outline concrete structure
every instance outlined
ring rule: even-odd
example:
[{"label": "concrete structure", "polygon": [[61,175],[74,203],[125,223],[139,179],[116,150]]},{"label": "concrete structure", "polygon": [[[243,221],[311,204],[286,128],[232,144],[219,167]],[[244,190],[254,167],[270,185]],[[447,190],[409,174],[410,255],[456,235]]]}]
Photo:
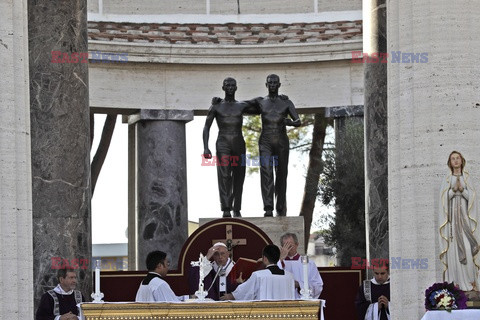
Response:
[{"label": "concrete structure", "polygon": [[0,103],[1,107],[0,128],[0,269],[0,319],[33,319],[33,271],[32,222],[31,154],[30,141],[30,113],[28,55],[27,1],[11,1],[0,1],[0,10],[3,16],[0,20],[0,68],[2,72],[0,79]]},{"label": "concrete structure", "polygon": [[448,172],[446,162],[451,151],[457,150],[463,153],[467,161],[467,168],[474,177],[480,173],[480,146],[478,142],[480,117],[478,94],[478,83],[480,51],[480,41],[471,41],[478,22],[478,6],[472,2],[459,4],[445,0],[420,2],[406,0],[404,1],[387,1],[388,31],[388,52],[399,51],[407,55],[414,53],[425,53],[429,60],[424,63],[388,63],[388,118],[389,166],[388,170],[390,249],[390,257],[428,259],[428,269],[391,269],[392,306],[395,319],[419,319],[424,313],[424,290],[435,282],[442,281],[442,269],[438,261],[439,251],[438,226],[435,222],[440,211],[438,207],[441,178]]},{"label": "concrete structure", "polygon": [[241,100],[266,95],[265,78],[269,73],[277,73],[281,78],[283,92],[289,95],[299,110],[308,111],[320,107],[363,105],[363,65],[350,63],[352,51],[361,50],[361,14],[357,13],[338,14],[337,19],[352,19],[344,22],[321,21],[306,23],[281,24],[274,22],[263,24],[256,22],[221,25],[215,24],[200,24],[194,19],[185,21],[188,25],[155,24],[150,22],[112,23],[89,22],[89,52],[111,52],[119,54],[128,54],[128,63],[90,63],[90,105],[96,112],[114,107],[119,112],[142,108],[159,109],[195,110],[196,114],[205,113],[213,95],[221,95],[221,82],[227,76],[234,76],[238,84],[237,98]]},{"label": "concrete structure", "polygon": [[300,0],[296,1],[268,0],[257,1],[253,0],[200,0],[160,1],[153,0],[143,1],[101,0],[88,0],[89,13],[103,14],[108,15],[165,15],[172,14],[176,15],[195,14],[239,14],[289,14],[298,13],[302,14],[307,13],[331,11],[361,10],[362,6],[362,0],[340,0],[336,1],[320,0]]}]

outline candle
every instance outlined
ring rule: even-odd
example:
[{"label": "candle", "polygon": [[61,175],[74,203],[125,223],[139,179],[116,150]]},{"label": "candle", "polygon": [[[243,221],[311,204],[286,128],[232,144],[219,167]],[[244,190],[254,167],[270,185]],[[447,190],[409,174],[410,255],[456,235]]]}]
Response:
[{"label": "candle", "polygon": [[97,260],[96,266],[95,269],[95,294],[100,294],[100,271],[99,264],[100,260]]},{"label": "candle", "polygon": [[308,279],[308,256],[304,256],[302,257],[303,271],[303,283],[304,295],[306,296],[310,295],[307,293],[309,292]]}]

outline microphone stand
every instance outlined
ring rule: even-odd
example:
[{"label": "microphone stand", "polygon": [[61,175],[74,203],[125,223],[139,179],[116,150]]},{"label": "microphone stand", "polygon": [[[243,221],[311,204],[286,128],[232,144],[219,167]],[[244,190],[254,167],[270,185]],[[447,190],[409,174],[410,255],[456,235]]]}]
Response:
[{"label": "microphone stand", "polygon": [[[207,292],[210,291],[210,290],[215,282],[215,281],[217,278],[220,272],[222,271],[223,267],[221,267],[219,266],[215,276],[210,286],[207,290]],[[230,259],[230,260],[224,268],[224,269],[226,269],[232,261],[232,259]]]}]

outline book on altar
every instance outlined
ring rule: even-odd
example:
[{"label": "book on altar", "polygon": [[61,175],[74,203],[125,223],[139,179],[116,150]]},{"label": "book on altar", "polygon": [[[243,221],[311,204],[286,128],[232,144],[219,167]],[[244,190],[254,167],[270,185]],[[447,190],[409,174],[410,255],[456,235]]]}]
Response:
[{"label": "book on altar", "polygon": [[242,279],[245,281],[250,277],[253,272],[264,268],[263,263],[262,261],[252,260],[254,259],[243,258],[239,258],[231,270],[228,276],[232,282],[235,282],[238,277],[242,274]]}]

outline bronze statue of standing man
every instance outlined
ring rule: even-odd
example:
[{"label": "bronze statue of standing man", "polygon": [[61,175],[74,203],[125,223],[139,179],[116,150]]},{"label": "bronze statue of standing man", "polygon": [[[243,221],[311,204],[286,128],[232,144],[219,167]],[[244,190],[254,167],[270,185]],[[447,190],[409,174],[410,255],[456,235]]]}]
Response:
[{"label": "bronze statue of standing man", "polygon": [[286,130],[286,126],[300,127],[301,123],[293,102],[289,100],[286,96],[279,97],[278,91],[281,85],[279,76],[275,74],[269,74],[266,80],[266,86],[268,90],[268,96],[254,99],[261,114],[262,122],[262,129],[259,141],[261,185],[262,195],[265,213],[265,217],[273,216],[274,204],[274,194],[276,199],[275,209],[278,216],[286,216],[286,194],[288,167],[289,149],[289,141]]},{"label": "bronze statue of standing man", "polygon": [[223,217],[231,217],[231,209],[234,213],[234,217],[241,217],[241,205],[246,166],[242,165],[242,157],[244,157],[246,152],[245,143],[242,133],[243,117],[243,113],[257,113],[255,107],[246,102],[239,102],[235,100],[235,93],[237,89],[236,79],[228,77],[223,82],[222,90],[225,92],[225,98],[220,101],[214,101],[208,112],[203,132],[204,156],[207,159],[212,159],[212,154],[208,147],[209,131],[214,119],[216,119],[219,131],[216,143],[216,157],[218,184],[221,207],[223,213]]}]

